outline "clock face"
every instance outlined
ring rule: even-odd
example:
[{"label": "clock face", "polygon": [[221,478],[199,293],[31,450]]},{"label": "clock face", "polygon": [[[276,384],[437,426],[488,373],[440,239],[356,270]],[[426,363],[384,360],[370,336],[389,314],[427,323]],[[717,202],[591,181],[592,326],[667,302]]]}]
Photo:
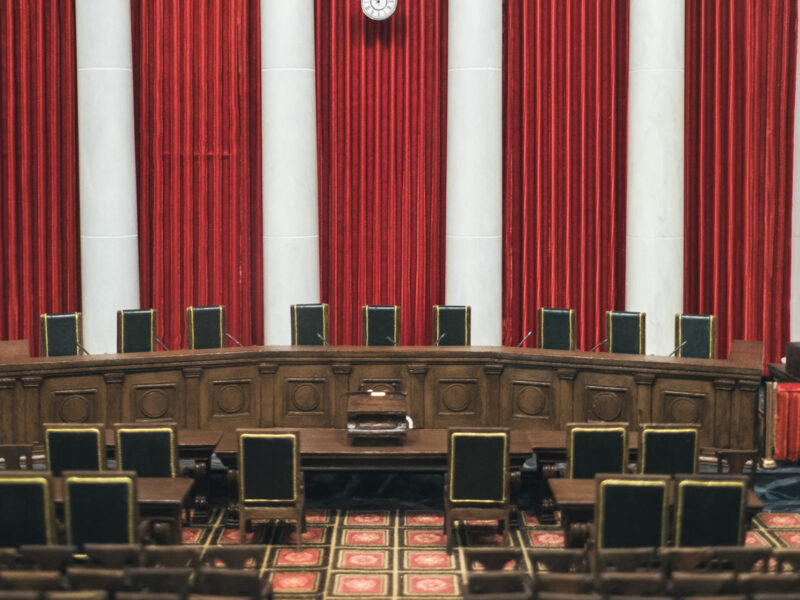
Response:
[{"label": "clock face", "polygon": [[374,20],[384,20],[390,17],[396,10],[398,0],[361,0],[362,10],[366,16]]}]

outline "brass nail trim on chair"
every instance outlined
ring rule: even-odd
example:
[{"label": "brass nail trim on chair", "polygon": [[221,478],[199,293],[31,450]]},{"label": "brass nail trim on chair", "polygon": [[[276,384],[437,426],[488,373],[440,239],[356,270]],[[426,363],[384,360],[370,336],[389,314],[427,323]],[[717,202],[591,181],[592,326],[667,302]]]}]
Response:
[{"label": "brass nail trim on chair", "polygon": [[81,434],[85,434],[94,433],[97,442],[98,470],[103,470],[104,466],[104,432],[101,432],[100,429],[92,427],[52,427],[45,430],[45,448],[46,462],[48,471],[52,471],[51,459],[52,454],[50,446],[50,432]]},{"label": "brass nail trim on chair", "polygon": [[682,546],[683,530],[683,516],[685,505],[685,490],[690,487],[729,488],[738,488],[740,491],[739,512],[737,520],[739,527],[737,538],[738,545],[743,544],[745,531],[744,522],[748,488],[745,481],[706,481],[695,479],[686,479],[678,483],[675,546]]},{"label": "brass nail trim on chair", "polygon": [[116,431],[116,448],[119,449],[119,456],[117,456],[117,469],[122,471],[127,470],[122,463],[122,454],[121,449],[122,445],[121,440],[122,434],[128,434],[167,433],[169,437],[170,457],[170,469],[171,477],[174,478],[177,476],[176,469],[176,442],[174,429],[167,427],[154,427],[150,428],[138,427],[118,427]]},{"label": "brass nail trim on chair", "polygon": [[640,441],[641,449],[641,472],[646,473],[646,461],[647,453],[646,448],[647,438],[650,433],[657,434],[661,433],[672,434],[693,434],[693,451],[694,459],[693,472],[696,473],[698,469],[699,451],[699,432],[697,428],[649,428],[646,427],[642,429]]},{"label": "brass nail trim on chair", "polygon": [[292,497],[288,498],[272,499],[260,499],[246,498],[244,491],[245,484],[244,481],[244,439],[291,439],[293,444],[292,461],[293,473],[297,473],[297,437],[291,433],[282,434],[274,433],[241,433],[239,437],[239,494],[244,504],[253,503],[277,503],[296,502],[298,498],[297,483],[297,477],[293,474],[292,479]]},{"label": "brass nail trim on chair", "polygon": [[99,477],[85,476],[71,476],[64,479],[64,497],[67,543],[72,545],[72,527],[71,494],[67,491],[69,486],[74,483],[78,484],[85,483],[94,483],[104,485],[115,485],[122,484],[126,486],[128,504],[127,509],[127,526],[129,543],[133,543],[135,539],[134,514],[134,505],[135,501],[133,489],[133,482],[130,477],[122,476]]},{"label": "brass nail trim on chair", "polygon": [[625,466],[627,451],[627,429],[624,427],[573,427],[569,432],[568,476],[569,479],[573,478],[574,468],[574,455],[575,433],[578,432],[582,433],[601,432],[621,432],[622,436],[622,470],[625,471]]},{"label": "brass nail trim on chair", "polygon": [[655,487],[662,488],[661,517],[661,546],[666,545],[667,525],[667,519],[668,515],[667,506],[667,482],[662,480],[633,480],[625,479],[609,478],[600,481],[600,493],[597,500],[598,506],[597,547],[604,548],[604,542],[605,488],[613,486],[618,487],[622,486],[635,487]]},{"label": "brass nail trim on chair", "polygon": [[[509,435],[502,432],[454,432],[449,436],[450,452],[450,459],[448,479],[448,489],[449,501],[454,504],[463,503],[479,503],[498,504],[505,503],[507,499],[509,460]],[[457,499],[453,497],[453,486],[450,481],[454,472],[455,450],[453,449],[455,438],[472,437],[503,438],[503,486],[501,499],[497,500],[475,499]]]},{"label": "brass nail trim on chair", "polygon": [[32,475],[28,477],[6,477],[0,476],[0,484],[23,485],[37,485],[42,488],[43,506],[43,514],[45,526],[45,533],[47,544],[51,544],[56,543],[53,534],[53,526],[51,509],[52,503],[50,491],[49,480],[44,477]]}]

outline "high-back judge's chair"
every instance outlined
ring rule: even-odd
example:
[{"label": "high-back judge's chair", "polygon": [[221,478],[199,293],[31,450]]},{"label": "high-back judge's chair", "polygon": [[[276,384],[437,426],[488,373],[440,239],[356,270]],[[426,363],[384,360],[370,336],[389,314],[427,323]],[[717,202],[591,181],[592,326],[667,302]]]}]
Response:
[{"label": "high-back judge's chair", "polygon": [[645,313],[639,312],[613,311],[606,311],[606,334],[608,351],[614,353],[639,354],[645,354]]},{"label": "high-back judge's chair", "polygon": [[537,310],[538,332],[538,347],[543,349],[560,350],[576,350],[576,314],[574,309],[546,308],[541,307]]},{"label": "high-back judge's chair", "polygon": [[225,307],[221,305],[214,306],[190,306],[186,308],[187,348],[192,349],[223,348],[226,335],[225,324]]},{"label": "high-back judge's chair", "polygon": [[400,307],[396,305],[387,306],[367,305],[362,307],[362,346],[395,346],[399,345],[400,327]]},{"label": "high-back judge's chair", "polygon": [[716,358],[717,334],[717,317],[713,315],[700,315],[676,314],[675,321],[675,339],[676,355],[680,357],[699,358]]},{"label": "high-back judge's chair", "polygon": [[41,350],[42,356],[67,356],[78,355],[83,352],[82,323],[82,312],[51,314],[46,313],[40,315],[41,342]]},{"label": "high-back judge's chair", "polygon": [[433,346],[469,346],[471,342],[471,306],[442,305],[433,305]]},{"label": "high-back judge's chair", "polygon": [[142,352],[154,352],[156,343],[162,344],[156,335],[156,319],[157,313],[155,309],[127,309],[117,311],[117,353]]},{"label": "high-back judge's chair", "polygon": [[325,303],[318,304],[291,304],[291,345],[310,345],[314,346],[329,345],[329,306]]}]

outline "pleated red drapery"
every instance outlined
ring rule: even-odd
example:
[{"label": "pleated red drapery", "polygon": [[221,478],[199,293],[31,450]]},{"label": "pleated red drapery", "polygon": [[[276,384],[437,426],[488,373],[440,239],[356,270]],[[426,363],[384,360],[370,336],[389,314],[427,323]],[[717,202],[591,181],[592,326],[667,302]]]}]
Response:
[{"label": "pleated red drapery", "polygon": [[208,0],[201,2],[181,2],[170,0],[132,0],[133,65],[140,250],[140,293],[142,306],[159,310],[159,333],[171,349],[185,346],[184,308],[189,305],[224,304],[227,311],[227,330],[245,345],[263,342],[263,300],[261,196],[260,59],[260,17],[258,0]]},{"label": "pleated red drapery", "polygon": [[685,236],[684,307],[686,312],[718,315],[718,355],[727,357],[731,339],[756,339],[765,341],[767,361],[775,361],[782,355],[789,336],[790,261],[794,103],[797,32],[797,3],[778,0],[732,3],[727,0],[686,0],[685,175]]},{"label": "pleated red drapery", "polygon": [[0,4],[0,290],[0,339],[29,339],[33,353],[38,355],[40,347],[38,316],[45,312],[68,312],[80,310],[80,265],[75,27],[73,0],[6,0]]},{"label": "pleated red drapery", "polygon": [[[603,314],[608,309],[624,309],[625,273],[627,106],[629,0],[566,0],[558,3],[547,0],[504,0],[504,219],[503,344],[517,344],[529,330],[536,330],[536,309],[540,306],[575,308],[578,316],[577,347],[588,349],[604,337]],[[525,345],[535,345],[535,334]]]},{"label": "pleated red drapery", "polygon": [[331,306],[331,344],[360,344],[360,306],[366,304],[398,304],[401,308],[401,344],[431,344],[431,305],[444,302],[444,233],[446,92],[447,0],[403,0],[390,20],[373,22],[362,14],[359,2],[316,0],[316,55],[318,134],[321,298]]}]

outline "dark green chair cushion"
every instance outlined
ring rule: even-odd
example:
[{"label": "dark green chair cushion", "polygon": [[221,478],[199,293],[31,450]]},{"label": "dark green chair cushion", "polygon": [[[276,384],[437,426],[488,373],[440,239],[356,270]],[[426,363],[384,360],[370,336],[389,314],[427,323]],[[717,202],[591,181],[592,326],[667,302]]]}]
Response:
[{"label": "dark green chair cushion", "polygon": [[623,473],[625,469],[625,450],[626,438],[622,430],[597,428],[599,429],[575,429],[571,431],[570,450],[570,465],[569,474],[570,478],[580,479],[593,478],[598,473]]},{"label": "dark green chair cushion", "polygon": [[46,434],[46,451],[48,463],[48,468],[54,476],[60,476],[63,471],[96,471],[101,469],[102,446],[100,442],[100,431],[92,429],[79,429],[47,429]]},{"label": "dark green chair cushion", "polygon": [[576,315],[574,309],[538,308],[539,332],[539,348],[557,350],[575,350],[576,323]]},{"label": "dark green chair cushion", "polygon": [[295,460],[295,448],[296,438],[289,434],[244,434],[240,439],[240,474],[242,478],[240,488],[245,504],[252,505],[282,503],[292,503],[297,499]]},{"label": "dark green chair cushion", "polygon": [[82,548],[85,543],[135,543],[134,520],[133,512],[134,508],[133,488],[131,480],[125,477],[98,479],[91,481],[78,478],[69,478],[65,480],[64,491],[66,510],[67,532],[68,543]]},{"label": "dark green chair cushion", "polygon": [[291,306],[291,335],[292,345],[309,345],[316,346],[325,345],[329,338],[328,304],[295,304]]},{"label": "dark green chair cushion", "polygon": [[601,486],[598,501],[598,548],[658,547],[663,545],[665,537],[665,506],[667,489],[665,483],[654,482],[643,485],[638,482],[622,482],[618,483],[604,482]]},{"label": "dark green chair cushion", "polygon": [[490,433],[464,432],[452,434],[451,439],[449,482],[449,500],[456,503],[492,502],[501,503],[506,500],[506,484],[508,465],[508,437],[501,433]]},{"label": "dark green chair cushion", "polygon": [[119,459],[121,464],[120,470],[135,471],[139,477],[174,477],[174,441],[172,437],[173,432],[169,429],[156,429],[150,430],[134,428],[129,430],[120,429],[117,433],[118,437]]},{"label": "dark green chair cushion", "polygon": [[82,342],[82,322],[81,313],[65,313],[61,314],[44,314],[40,317],[42,352],[42,356],[65,356],[78,355],[80,351],[78,344]]},{"label": "dark green chair cushion", "polygon": [[697,449],[697,430],[673,430],[645,429],[642,433],[640,444],[642,451],[642,472],[646,474],[663,474],[667,475],[684,474],[691,474],[695,472]]},{"label": "dark green chair cushion", "polygon": [[187,340],[189,349],[220,348],[224,347],[225,319],[224,315],[225,311],[224,306],[211,306],[195,307],[189,306],[186,310],[187,332]]},{"label": "dark green chair cushion", "polygon": [[142,352],[150,352],[155,350],[155,334],[156,312],[153,308],[148,310],[121,310],[117,312],[117,353]]},{"label": "dark green chair cushion", "polygon": [[698,481],[693,483],[681,482],[678,487],[678,499],[676,523],[676,546],[729,546],[740,545],[743,540],[743,509],[746,498],[746,482],[720,482]]},{"label": "dark green chair cushion", "polygon": [[362,306],[362,344],[366,346],[394,346],[399,344],[400,318],[400,306]]},{"label": "dark green chair cushion", "polygon": [[633,354],[645,354],[645,313],[614,311],[606,311],[606,324],[609,352]]},{"label": "dark green chair cushion", "polygon": [[48,523],[48,511],[49,487],[45,479],[33,476],[29,479],[11,478],[4,478],[0,471],[0,547],[17,547],[24,544],[47,544],[54,540],[48,538],[48,526],[52,528],[52,523]]},{"label": "dark green chair cushion", "polygon": [[676,324],[675,347],[679,347],[685,340],[687,344],[678,350],[677,356],[695,358],[716,358],[716,317],[712,315],[684,315],[676,315]]},{"label": "dark green chair cushion", "polygon": [[433,343],[442,346],[469,346],[471,339],[471,306],[456,306],[434,305],[433,310]]}]

